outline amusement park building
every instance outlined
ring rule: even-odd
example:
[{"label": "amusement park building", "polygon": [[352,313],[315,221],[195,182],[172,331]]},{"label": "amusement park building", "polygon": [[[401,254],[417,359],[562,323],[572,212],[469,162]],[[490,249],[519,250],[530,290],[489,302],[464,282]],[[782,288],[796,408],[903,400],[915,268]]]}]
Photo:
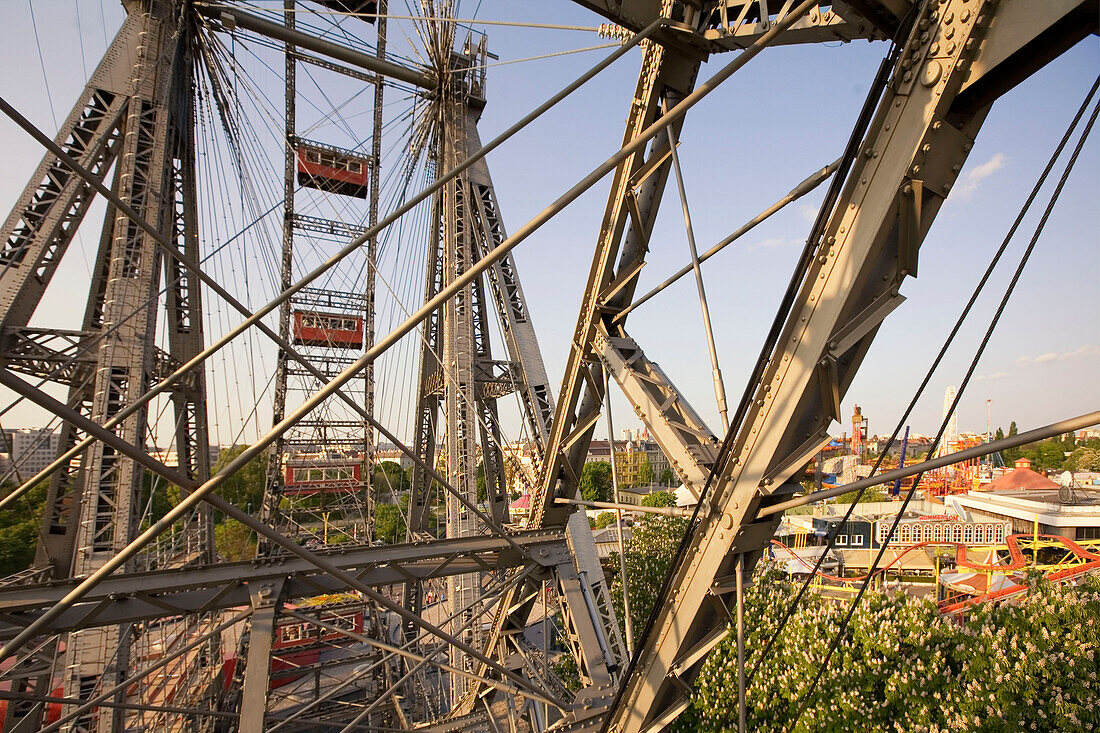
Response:
[{"label": "amusement park building", "polygon": [[951,503],[956,506],[961,516],[978,520],[986,518],[1009,522],[1012,533],[1032,534],[1037,522],[1039,534],[1056,535],[1075,540],[1100,539],[1100,498],[1095,491],[1076,490],[1066,493],[1056,487],[1043,489],[1007,489],[996,491],[973,491],[951,498]]},{"label": "amusement park building", "polygon": [[949,501],[961,517],[981,521],[985,519],[1007,522],[1010,526],[1010,533],[1034,533],[1037,523],[1039,534],[1057,535],[1073,540],[1100,539],[1100,493],[1086,487],[1065,489],[1031,469],[1028,459],[1021,459],[1015,462],[1015,468],[977,490],[953,497]]}]

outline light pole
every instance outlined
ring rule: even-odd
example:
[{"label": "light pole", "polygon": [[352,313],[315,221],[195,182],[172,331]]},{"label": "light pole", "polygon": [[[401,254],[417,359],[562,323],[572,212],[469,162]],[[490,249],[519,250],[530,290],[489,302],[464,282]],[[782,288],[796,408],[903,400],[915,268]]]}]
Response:
[{"label": "light pole", "polygon": [[[986,402],[987,408],[987,422],[986,443],[990,443],[991,439],[991,399],[987,398]],[[988,458],[989,463],[990,475],[991,477],[994,461],[992,454]]]}]

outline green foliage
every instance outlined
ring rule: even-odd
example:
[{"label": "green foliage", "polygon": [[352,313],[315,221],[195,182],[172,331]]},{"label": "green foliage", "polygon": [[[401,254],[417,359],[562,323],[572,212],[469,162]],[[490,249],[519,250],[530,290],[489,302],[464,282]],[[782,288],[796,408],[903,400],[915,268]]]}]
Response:
[{"label": "green foliage", "polygon": [[[569,692],[575,692],[581,689],[581,683],[578,666],[571,653],[567,651],[559,656],[551,665],[553,671]],[[559,647],[569,648],[569,642],[564,631],[560,631],[557,642]],[[565,629],[560,616],[554,615],[554,628]]]},{"label": "green foliage", "polygon": [[[47,490],[47,484],[43,482],[33,487],[19,499],[15,501],[12,507],[0,512],[0,578],[26,569],[33,563]],[[5,496],[16,487],[5,487],[2,492]]]},{"label": "green foliage", "polygon": [[406,523],[405,514],[399,506],[394,504],[375,503],[375,536],[384,543],[391,544],[403,542],[406,536]]},{"label": "green foliage", "polygon": [[[262,504],[266,480],[267,456],[262,453],[248,462],[242,469],[227,479],[218,489],[218,494],[229,503],[249,513],[256,513]],[[217,472],[242,453],[248,446],[236,445],[221,451],[213,471]],[[215,521],[221,521],[222,517],[221,513],[215,513]]]},{"label": "green foliage", "polygon": [[837,497],[836,503],[843,504],[855,503],[858,496],[858,501],[862,503],[889,501],[889,496],[883,488],[871,486],[865,489],[860,498],[858,490],[849,491]]},{"label": "green foliage", "polygon": [[654,472],[650,461],[648,455],[642,456],[642,458],[638,474],[638,484],[642,486],[646,486],[654,482]]},{"label": "green foliage", "polygon": [[1082,446],[1075,449],[1069,458],[1065,459],[1064,468],[1074,471],[1100,471],[1100,449]]},{"label": "green foliage", "polygon": [[676,477],[671,468],[665,468],[660,477],[659,482],[663,485],[672,487],[676,482]]},{"label": "green foliage", "polygon": [[0,576],[6,576],[27,569],[33,562],[37,544],[38,528],[38,522],[31,520],[26,520],[11,524],[0,529]]},{"label": "green foliage", "polygon": [[[1100,673],[1100,580],[1093,578],[1078,587],[1054,587],[1036,580],[1027,596],[1016,603],[978,605],[961,624],[940,616],[932,602],[903,595],[868,594],[854,616],[804,715],[792,729],[793,715],[820,662],[823,645],[833,636],[844,608],[808,594],[747,689],[749,730],[759,731],[1090,731],[1100,726],[1100,706],[1096,705]],[[729,635],[706,661],[698,678],[692,707],[674,729],[707,733],[735,729],[737,719],[735,634]],[[746,617],[754,620],[746,628],[747,669],[751,669],[795,590],[771,565],[763,564],[746,599]]]},{"label": "green foliage", "polygon": [[372,483],[377,496],[386,496],[395,497],[409,490],[410,486],[410,479],[407,473],[402,469],[398,463],[391,461],[382,461],[373,468]]},{"label": "green foliage", "polygon": [[477,467],[476,479],[477,491],[477,502],[480,503],[485,502],[487,498],[487,487],[484,463],[480,460]]},{"label": "green foliage", "polygon": [[602,529],[614,523],[615,521],[615,514],[609,511],[605,511],[598,514],[591,526],[595,529]]},{"label": "green foliage", "polygon": [[236,561],[252,559],[256,556],[257,540],[255,533],[236,520],[227,519],[221,523],[215,526],[215,545],[218,555],[228,561]]},{"label": "green foliage", "polygon": [[[1014,448],[1009,448],[1002,451],[1002,456],[1008,466],[1012,465],[1014,461],[1021,457],[1022,453],[1022,447],[1016,447]],[[1015,421],[1011,421],[1007,436],[1010,437],[1018,434],[1018,430]]]},{"label": "green foliage", "polygon": [[148,514],[143,518],[142,526],[147,527],[161,518],[180,500],[180,487],[168,483],[162,478],[147,471],[143,471],[142,478],[142,486],[140,498],[140,511],[144,513],[148,508]]},{"label": "green foliage", "polygon": [[1074,441],[1066,436],[1059,436],[1034,443],[1028,444],[1004,451],[1002,455],[1011,468],[1012,461],[1022,458],[1026,458],[1031,461],[1032,469],[1040,472],[1066,469],[1073,470],[1086,470],[1075,468],[1070,462],[1073,456],[1067,457],[1066,453],[1073,454],[1078,448]]},{"label": "green foliage", "polygon": [[598,461],[584,464],[579,483],[582,499],[586,501],[597,501],[606,502],[611,501],[613,492],[612,485],[612,468],[610,463]]},{"label": "green foliage", "polygon": [[[632,527],[630,539],[624,543],[625,560],[632,624],[635,634],[640,634],[653,608],[687,526],[687,520],[653,515],[646,515]],[[623,590],[622,577],[617,574],[612,583],[611,593],[617,616],[625,635],[625,617],[622,594]],[[619,567],[617,552],[610,563],[615,568]]]},{"label": "green foliage", "polygon": [[676,507],[676,496],[673,492],[667,491],[657,491],[646,495],[641,501],[641,506],[654,507]]}]

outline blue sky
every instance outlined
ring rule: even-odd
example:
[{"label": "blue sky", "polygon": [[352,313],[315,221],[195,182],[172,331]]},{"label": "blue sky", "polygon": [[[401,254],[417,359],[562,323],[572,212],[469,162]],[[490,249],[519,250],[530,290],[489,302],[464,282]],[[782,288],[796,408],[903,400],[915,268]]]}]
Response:
[{"label": "blue sky", "polygon": [[[1100,67],[1100,42],[1090,37],[996,103],[953,192],[921,249],[920,276],[903,286],[908,301],[885,322],[843,406],[846,416],[858,402],[875,433],[890,431]],[[681,138],[681,156],[699,249],[712,245],[839,155],[886,44],[859,43],[768,49],[689,114]],[[1015,420],[1023,430],[1100,406],[1100,240],[1097,209],[1100,168],[1096,140],[1089,141],[959,409],[959,429],[984,431],[989,398],[994,429]],[[618,148],[641,54],[635,51],[488,158],[505,222],[514,231]],[[739,396],[821,197],[819,192],[795,204],[703,266],[719,352],[731,402]],[[0,54],[4,68],[21,70],[0,78],[0,94],[48,132],[55,130],[45,83],[60,121],[123,17],[116,0],[34,4],[43,66],[25,2],[6,6],[9,34]],[[560,379],[609,186],[607,178],[518,248],[515,254],[552,383]],[[664,368],[714,429],[718,424],[694,283],[687,277],[630,316],[629,331]],[[488,103],[480,125],[482,139],[487,141],[609,52],[605,49],[495,66],[489,70]],[[957,385],[1038,217],[1028,219],[909,424],[918,432],[935,432],[946,386]],[[489,47],[504,62],[607,43],[591,31],[490,26]],[[483,1],[462,3],[459,16],[501,21],[596,27],[602,19],[570,3]],[[675,191],[669,188],[638,292],[644,292],[687,262],[687,247]],[[56,293],[79,292],[101,215],[93,212],[85,224],[82,245],[71,252],[39,320],[59,325],[73,313],[72,301]],[[0,120],[4,180],[0,181],[0,200],[13,203],[41,154],[8,120]],[[210,369],[227,401],[247,363],[240,354]],[[240,252],[239,269],[223,277],[263,276],[262,251]],[[4,427],[39,424],[40,413],[20,407],[4,418]],[[391,33],[391,48],[405,54],[410,25],[398,22]],[[259,86],[278,95],[278,80],[260,68],[250,72]],[[226,425],[249,410],[246,399],[235,407],[222,405]],[[732,57],[713,57],[700,74],[705,79]],[[331,98],[348,99],[356,89],[341,80]],[[631,425],[625,403],[615,403],[620,427]],[[263,347],[252,345],[257,364],[268,364]],[[261,406],[251,422],[263,428],[266,408]],[[259,285],[248,299],[257,306],[266,288]],[[396,111],[402,94],[386,92]]]}]

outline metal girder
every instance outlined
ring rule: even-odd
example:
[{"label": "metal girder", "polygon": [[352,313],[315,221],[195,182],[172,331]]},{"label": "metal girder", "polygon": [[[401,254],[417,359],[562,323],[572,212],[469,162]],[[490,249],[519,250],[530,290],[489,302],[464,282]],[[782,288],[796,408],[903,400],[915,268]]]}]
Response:
[{"label": "metal girder", "polygon": [[[444,425],[445,477],[468,501],[477,502],[478,433],[485,428],[479,428],[476,386],[474,380],[474,364],[487,345],[478,336],[480,290],[481,278],[459,289],[442,307],[442,368],[445,372],[442,406]],[[442,229],[443,287],[450,285],[471,268],[474,261],[472,225],[464,176],[456,176],[439,193]],[[442,167],[448,170],[467,157],[467,129],[474,124],[465,98],[445,87],[439,91],[442,98],[438,106],[439,126],[436,144]],[[481,522],[451,494],[445,498],[446,537],[458,537],[483,532]],[[447,601],[456,609],[470,606],[479,592],[480,574],[450,576],[447,581]],[[450,678],[452,704],[463,696],[471,681],[461,676]],[[462,625],[462,640],[477,649],[482,646],[480,630]],[[471,662],[462,650],[450,649],[452,666],[465,670]],[[466,620],[460,618],[451,623],[456,628]]]},{"label": "metal girder", "polygon": [[[373,393],[373,367],[362,371],[354,389],[339,392],[318,412],[319,419],[301,423],[277,439],[267,456],[266,479],[261,514],[265,521],[289,534],[313,535],[320,541],[328,542],[329,513],[341,517],[341,536],[362,536],[369,541],[374,532],[374,496],[370,481],[374,466]],[[279,336],[272,410],[273,424],[278,424],[285,416],[289,393],[312,394],[318,385],[334,378],[355,361],[348,350],[300,342],[289,325],[297,310],[311,310],[348,315],[368,320],[369,339],[373,339],[373,322],[369,315],[373,306],[374,239],[367,244],[368,282],[365,291],[311,287],[304,288],[279,306]],[[302,144],[341,155],[358,155],[352,151],[300,137],[297,130],[297,48],[294,41],[312,37],[295,29],[298,8],[293,0],[284,0],[283,26],[256,18],[262,27],[283,29],[272,36],[284,41],[284,128],[282,245],[280,263],[281,289],[290,289],[296,265],[302,262],[298,237],[342,243],[365,235],[368,228],[297,213],[295,200],[298,184],[297,157]],[[315,444],[317,454],[343,449],[343,458],[361,465],[360,479],[329,486],[316,485],[315,501],[301,504],[288,500],[286,473],[290,460],[301,457],[296,450]],[[372,184],[366,192],[376,219],[378,154],[361,162],[369,168]],[[363,420],[328,419],[335,411],[351,407]],[[269,552],[268,544],[261,539],[260,553]],[[307,347],[299,353],[291,343]],[[377,96],[382,87],[380,83],[373,88]],[[313,37],[318,43],[338,46]],[[325,527],[319,535],[314,528]]]},{"label": "metal girder", "polygon": [[[670,170],[670,159],[667,138],[659,135],[646,150],[631,155],[617,167],[579,317],[549,439],[542,483],[532,495],[531,526],[563,523],[569,511],[552,505],[555,494],[570,497],[575,494],[594,424],[593,415],[598,416],[603,402],[604,380],[593,378],[589,371],[599,321],[608,321],[631,301],[636,286],[637,276],[649,245],[650,233]],[[661,116],[665,101],[681,99],[693,89],[701,59],[652,42],[646,46],[637,88],[628,115],[624,145],[632,141]],[[563,448],[574,429],[581,430],[579,437]],[[672,124],[682,127],[682,120]]]},{"label": "metal girder", "polygon": [[[660,42],[693,47],[708,54],[746,48],[790,12],[797,3],[781,0],[685,0],[676,4],[670,11],[662,12],[662,0],[573,0],[626,29],[636,32],[659,17],[669,17],[684,24],[678,31],[668,30],[656,37]],[[913,3],[909,0],[852,0],[832,2],[822,0],[821,6],[797,21],[776,41],[777,45],[851,41],[861,39],[872,40],[890,38]]]},{"label": "metal girder", "polygon": [[[183,60],[190,36],[181,5],[154,0],[129,7],[127,19],[58,137],[59,147],[47,155],[9,220],[9,266],[5,268],[0,317],[7,336],[25,327],[85,212],[95,187],[88,178],[101,179],[116,156],[119,160],[113,186],[115,195],[142,221],[151,223],[181,254],[198,255],[191,136],[191,66]],[[201,306],[193,275],[179,272],[171,255],[166,260],[153,237],[126,214],[108,206],[81,330],[95,340],[82,382],[70,384],[69,405],[98,423],[106,422],[146,392],[151,381],[162,262],[171,279],[167,286],[170,350],[186,357],[202,349]],[[50,484],[37,561],[64,576],[91,574],[133,537],[137,524],[137,497],[143,472],[113,449],[98,443],[69,464],[70,472],[56,474]],[[134,637],[127,627],[106,627],[70,635],[59,666],[64,696],[81,698],[103,678],[114,680],[124,673]],[[203,380],[201,374],[173,394],[179,428],[176,445],[185,471],[200,478],[209,474]],[[182,536],[196,539],[184,554],[209,557],[212,529],[199,512]],[[141,409],[119,425],[116,432],[129,445],[144,440],[147,412]],[[24,371],[68,361],[38,342],[20,365]],[[123,723],[120,709],[82,717],[80,724],[101,731],[117,730]],[[62,428],[61,450],[67,451],[79,436],[76,428],[68,424]],[[67,155],[83,172],[60,162]]]},{"label": "metal girder", "polygon": [[[529,434],[535,437],[540,451],[545,442],[553,415],[553,396],[513,256],[509,253],[498,261],[488,272],[488,281],[503,330],[507,349],[524,409],[524,417]],[[498,207],[496,196],[487,165],[483,160],[468,171],[470,208],[476,222],[474,232],[479,258],[505,240],[507,235]],[[468,131],[469,145],[482,147],[475,125]]]},{"label": "metal girder", "polygon": [[248,647],[240,709],[239,733],[263,733],[264,721],[270,676],[271,657],[276,618],[282,603],[281,593],[284,582],[276,580],[268,583],[253,584],[250,588],[250,599],[253,611],[249,622]]},{"label": "metal girder", "polygon": [[[302,559],[275,555],[250,561],[113,576],[104,581],[81,602],[51,624],[49,633],[156,618],[225,609],[247,604],[251,587],[285,578],[284,598],[293,599],[340,591],[346,587]],[[411,544],[320,552],[342,570],[354,574],[362,583],[373,586],[444,577],[475,571],[487,572],[524,565],[526,561],[503,539],[489,535]],[[67,594],[79,581],[68,580],[0,589],[0,638],[8,638]],[[560,564],[571,557],[562,530],[539,530],[513,534],[512,539],[545,566]]]},{"label": "metal girder", "polygon": [[[874,40],[890,38],[904,14],[911,5],[910,0],[837,2],[822,1],[821,6],[797,21],[776,41],[777,45],[835,42],[848,42],[861,39]],[[704,40],[708,51],[719,52],[745,48],[791,11],[795,3],[777,0],[717,0],[705,3],[697,31]]]},{"label": "metal girder", "polygon": [[224,30],[231,31],[239,27],[279,41],[311,51],[354,66],[429,90],[436,87],[435,79],[423,71],[392,63],[360,51],[296,30],[291,26],[285,26],[235,8],[227,9],[221,5],[208,6],[196,3],[195,8],[200,13],[219,22]]},{"label": "metal girder", "polygon": [[[522,388],[522,375],[514,362],[489,359],[477,359],[474,377],[478,398],[493,400],[508,395]],[[437,369],[427,378],[425,386],[425,396],[438,397],[444,394],[446,378],[443,369]]]},{"label": "metal girder", "polygon": [[597,334],[594,344],[595,349],[633,407],[637,416],[641,419],[668,459],[672,468],[690,492],[697,498],[701,493],[718,453],[718,440],[657,364],[648,359],[639,345],[620,329],[621,336],[610,337],[601,329]]},{"label": "metal girder", "polygon": [[[89,384],[94,374],[97,342],[101,334],[90,331],[48,328],[26,327],[6,330],[0,357],[11,371],[27,374],[56,383],[73,386]],[[186,361],[159,348],[154,348],[152,369],[150,375],[151,384],[156,384],[173,373]],[[200,375],[194,373],[172,385],[172,391],[193,392],[199,389]]]},{"label": "metal girder", "polygon": [[[600,320],[609,319],[630,303],[649,242],[651,229],[671,167],[667,136],[658,136],[651,144],[626,158],[617,166],[600,234],[548,440],[540,483],[531,494],[530,528],[565,524],[574,508],[554,504],[555,496],[573,497],[577,494],[581,469],[604,398],[605,380],[593,345]],[[607,707],[618,680],[618,671],[626,662],[621,639],[617,645],[596,643],[620,635],[602,577],[592,584],[593,597],[582,603],[568,603],[564,613],[569,636],[577,641],[574,652],[582,678],[590,682],[577,696],[589,705],[578,710],[583,718]],[[623,146],[633,143],[668,107],[692,92],[702,55],[651,42],[645,48],[638,82],[627,120]],[[522,631],[534,601],[517,591],[503,604],[494,629],[494,641]],[[577,523],[570,521],[571,540],[584,557],[596,551],[586,520]],[[665,0],[661,15],[671,17],[673,2]],[[678,129],[682,126],[682,117],[672,124]]]},{"label": "metal girder", "polygon": [[[748,574],[770,537],[779,513],[758,520],[759,510],[782,500],[788,478],[810,455],[833,418],[829,403],[843,396],[879,326],[876,320],[854,329],[849,326],[870,312],[886,314],[874,304],[894,295],[915,262],[916,252],[961,167],[989,108],[961,110],[955,106],[959,92],[986,47],[998,47],[998,11],[1010,3],[952,1],[925,3],[897,63],[893,76],[809,267],[800,276],[801,286],[741,424],[727,438],[687,547],[678,559],[664,605],[660,605],[636,658],[633,673],[604,726],[618,731],[655,731],[671,722],[689,703],[688,690],[703,658],[692,651],[730,621],[717,597],[727,591],[739,555]],[[854,332],[862,335],[845,340],[842,353],[839,336]]]}]

